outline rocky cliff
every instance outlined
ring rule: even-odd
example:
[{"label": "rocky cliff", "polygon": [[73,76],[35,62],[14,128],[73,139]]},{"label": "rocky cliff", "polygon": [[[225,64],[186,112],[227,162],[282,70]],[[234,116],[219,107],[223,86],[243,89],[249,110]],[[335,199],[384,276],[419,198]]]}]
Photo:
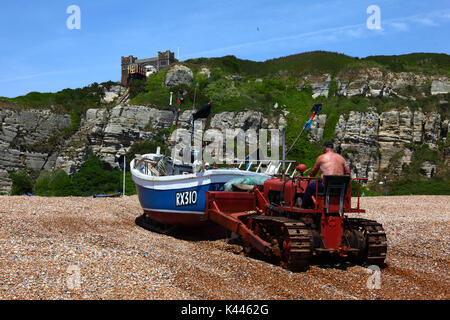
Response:
[{"label": "rocky cliff", "polygon": [[300,82],[299,87],[300,91],[308,85],[312,88],[314,98],[321,96],[328,96],[331,88],[333,95],[350,97],[354,96],[373,97],[387,97],[394,95],[403,98],[415,98],[407,93],[413,91],[423,96],[430,95],[447,94],[450,90],[450,84],[447,76],[437,75],[427,75],[410,72],[399,72],[397,73],[384,71],[379,68],[374,67],[372,68],[363,68],[356,71],[351,71],[347,70],[339,73],[333,77],[329,74],[314,74],[304,76]]},{"label": "rocky cliff", "polygon": [[16,110],[0,109],[0,193],[8,193],[11,186],[11,182],[9,178],[8,172],[22,170],[27,168],[38,171],[46,169],[51,169],[54,167],[58,154],[49,146],[64,129],[71,126],[70,116],[56,114],[48,110],[39,111],[33,110]]},{"label": "rocky cliff", "polygon": [[[337,148],[348,160],[354,176],[366,177],[370,180],[377,180],[379,172],[389,168],[391,172],[401,175],[403,168],[411,163],[413,155],[413,144],[427,144],[431,150],[437,150],[440,143],[445,142],[449,128],[449,119],[441,119],[440,114],[434,112],[426,114],[420,111],[412,112],[407,108],[403,110],[394,110],[379,114],[372,110],[367,112],[350,112],[349,117],[340,116],[335,132]],[[436,171],[436,164],[424,163],[423,166],[435,168],[423,170],[426,176],[431,177]]]},{"label": "rocky cliff", "polygon": [[[28,111],[0,110],[0,192],[8,194],[11,184],[7,172],[25,169],[42,170],[63,169],[70,174],[76,172],[86,158],[89,149],[114,167],[118,166],[118,156],[125,154],[135,141],[151,140],[159,129],[170,129],[174,120],[173,112],[146,106],[118,105],[110,110],[104,109],[88,109],[79,130],[58,149],[51,152],[32,152],[33,146],[47,143],[54,134],[71,125],[70,116],[53,114],[49,110],[39,111]],[[410,145],[426,143],[433,150],[437,150],[440,143],[445,142],[450,126],[449,119],[442,119],[439,113],[431,112],[413,111],[406,109],[377,113],[374,108],[366,112],[351,111],[347,116],[341,115],[335,129],[335,148],[346,157],[352,170],[352,175],[377,180],[379,172],[392,165],[391,159],[396,158],[394,172],[400,175],[404,167],[411,163],[413,152]],[[210,120],[209,128],[222,129],[244,129],[279,128],[286,125],[285,113],[269,119],[260,112],[247,110],[240,112],[225,112],[214,115]],[[327,123],[327,115],[321,115],[315,118],[309,133],[309,138],[312,143],[321,142]],[[179,123],[181,128],[189,128],[192,111],[181,112]],[[431,177],[436,171],[436,163],[423,163],[423,174]],[[205,120],[197,120],[196,128],[205,127]]]}]

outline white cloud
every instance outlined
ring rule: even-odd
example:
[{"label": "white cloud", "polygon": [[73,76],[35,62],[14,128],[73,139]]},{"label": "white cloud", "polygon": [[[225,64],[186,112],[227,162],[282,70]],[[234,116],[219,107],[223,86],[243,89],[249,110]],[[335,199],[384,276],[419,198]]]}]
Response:
[{"label": "white cloud", "polygon": [[429,18],[423,17],[425,18],[415,18],[414,21],[426,26],[438,26],[438,24],[434,21]]},{"label": "white cloud", "polygon": [[230,50],[240,49],[246,47],[266,45],[284,41],[302,40],[303,42],[312,40],[326,42],[340,39],[343,33],[353,32],[352,36],[359,34],[359,30],[363,28],[366,24],[357,24],[325,29],[294,35],[279,37],[263,40],[243,43],[226,47],[214,49],[206,51],[199,52],[183,55],[183,59],[205,55],[218,54],[221,52],[230,52]]},{"label": "white cloud", "polygon": [[360,28],[351,29],[347,31],[347,35],[349,35],[351,37],[355,38],[359,38],[363,35],[364,31],[364,29],[360,27]]},{"label": "white cloud", "polygon": [[408,31],[409,29],[408,25],[406,23],[402,22],[393,22],[389,23],[389,25],[396,29],[398,31]]},{"label": "white cloud", "polygon": [[63,74],[71,71],[67,70],[62,70],[60,71],[46,72],[31,74],[26,74],[19,76],[8,78],[6,78],[0,79],[0,83],[8,82],[12,82],[37,78],[45,77],[55,75]]}]

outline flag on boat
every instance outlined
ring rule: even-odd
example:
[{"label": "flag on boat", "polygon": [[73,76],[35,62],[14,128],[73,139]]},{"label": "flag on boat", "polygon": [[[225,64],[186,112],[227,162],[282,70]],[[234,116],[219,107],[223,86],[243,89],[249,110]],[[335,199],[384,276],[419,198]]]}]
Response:
[{"label": "flag on boat", "polygon": [[211,110],[212,102],[209,102],[203,106],[200,108],[199,108],[197,112],[193,114],[193,121],[194,121],[200,118],[208,118],[210,114]]}]

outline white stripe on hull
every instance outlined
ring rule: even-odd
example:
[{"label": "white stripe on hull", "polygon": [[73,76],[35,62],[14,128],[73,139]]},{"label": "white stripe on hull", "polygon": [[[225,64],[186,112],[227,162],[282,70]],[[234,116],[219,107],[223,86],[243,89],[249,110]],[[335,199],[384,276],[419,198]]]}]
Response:
[{"label": "white stripe on hull", "polygon": [[199,211],[192,211],[174,210],[156,209],[147,208],[143,208],[143,210],[155,212],[169,213],[184,214],[205,214],[205,212]]}]

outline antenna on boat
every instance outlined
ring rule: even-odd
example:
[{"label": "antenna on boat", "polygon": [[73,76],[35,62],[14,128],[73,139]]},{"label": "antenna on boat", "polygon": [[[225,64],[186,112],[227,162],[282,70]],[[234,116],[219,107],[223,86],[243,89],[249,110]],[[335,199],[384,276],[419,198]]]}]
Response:
[{"label": "antenna on boat", "polygon": [[282,133],[282,172],[283,178],[284,180],[285,172],[285,168],[286,154],[285,137],[285,129],[283,126]]},{"label": "antenna on boat", "polygon": [[195,100],[196,102],[196,92],[198,87],[198,83],[196,83],[194,93],[194,97],[192,109],[192,124],[191,141],[191,148],[192,150],[193,142],[194,125],[195,120],[194,122]]}]

